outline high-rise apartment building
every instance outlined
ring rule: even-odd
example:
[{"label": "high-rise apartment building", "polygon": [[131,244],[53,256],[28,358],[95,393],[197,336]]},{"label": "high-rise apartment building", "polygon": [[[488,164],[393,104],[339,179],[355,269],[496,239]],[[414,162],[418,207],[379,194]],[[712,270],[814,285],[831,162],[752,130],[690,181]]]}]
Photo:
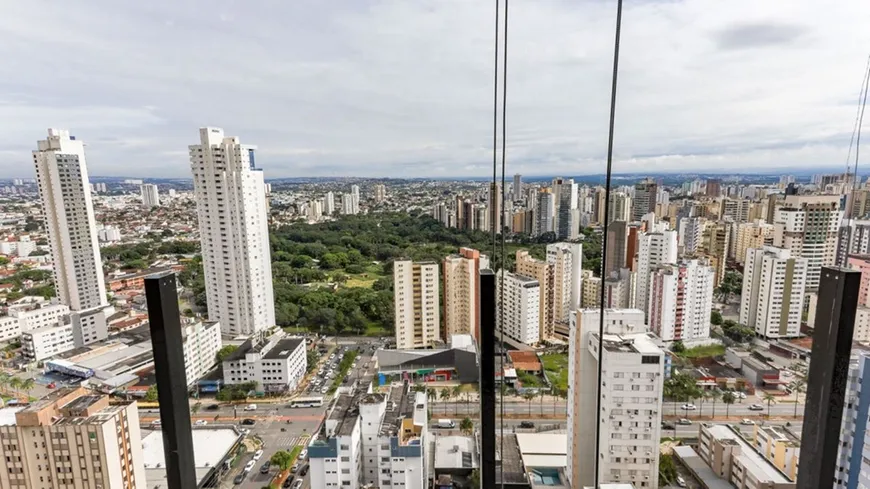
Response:
[{"label": "high-rise apartment building", "polygon": [[555,202],[553,193],[547,188],[541,188],[537,195],[537,205],[535,211],[535,235],[540,235],[554,231],[554,220]]},{"label": "high-rise apartment building", "polygon": [[353,194],[343,193],[341,196],[341,206],[340,210],[342,215],[354,215],[357,213],[355,211],[356,207],[355,202],[355,198]]},{"label": "high-rise apartment building", "polygon": [[222,128],[205,127],[200,129],[200,144],[189,146],[191,166],[199,225],[209,319],[220,323],[223,333],[233,335],[251,335],[275,324],[274,303],[268,229],[268,216],[263,173],[256,165],[255,156],[256,146],[242,145],[237,137],[225,137]]},{"label": "high-rise apartment building", "polygon": [[394,297],[396,349],[405,349],[426,348],[441,340],[440,335],[440,322],[438,266],[437,262],[414,262],[407,260],[394,261]]},{"label": "high-rise apartment building", "polygon": [[[605,309],[604,338],[599,337],[600,309],[582,309],[572,314],[569,343],[569,372],[567,473],[570,487],[596,487],[604,483],[625,483],[637,488],[658,489],[659,446],[662,414],[662,396],[665,360],[663,351],[656,345],[656,338],[646,330],[643,311],[630,309]],[[600,410],[596,404],[599,399],[599,361],[604,377],[601,381]],[[598,464],[598,480],[594,480],[596,460]],[[597,453],[595,439],[599,427]],[[601,423],[595,413],[600,413]]]},{"label": "high-rise apartment building", "polygon": [[374,199],[376,203],[383,203],[386,199],[386,188],[384,184],[375,184],[374,187]]},{"label": "high-rise apartment building", "polygon": [[570,311],[575,310],[580,307],[581,298],[582,248],[581,243],[555,243],[546,245],[547,263],[553,266],[554,314],[554,322],[568,325]]},{"label": "high-rise apartment building", "polygon": [[336,209],[334,192],[330,191],[325,194],[323,204],[323,212],[328,216],[332,216]]},{"label": "high-rise apartment building", "polygon": [[632,201],[632,212],[631,221],[640,221],[644,215],[655,211],[657,192],[658,186],[652,180],[648,179],[643,182],[636,184],[634,188],[634,195]]},{"label": "high-rise apartment building", "polygon": [[841,427],[836,476],[833,487],[837,489],[864,489],[870,487],[870,435],[868,421],[870,417],[870,351],[865,347],[858,347],[853,350],[851,357]]},{"label": "high-rise apartment building", "polygon": [[358,185],[351,185],[351,202],[352,210],[351,214],[355,215],[359,213],[360,193],[360,189]]},{"label": "high-rise apartment building", "polygon": [[512,190],[513,200],[517,201],[518,200],[522,200],[523,196],[523,189],[522,174],[514,174],[513,179]]},{"label": "high-rise apartment building", "polygon": [[636,282],[634,306],[648,315],[649,289],[650,279],[653,272],[660,265],[677,263],[677,231],[669,231],[644,233],[639,236]]},{"label": "high-rise apartment building", "polygon": [[631,307],[631,294],[632,274],[626,267],[616,272],[614,272],[603,281],[604,293],[604,308],[622,309]]},{"label": "high-rise apartment building", "polygon": [[632,199],[626,192],[612,192],[610,195],[610,203],[608,211],[609,212],[608,225],[614,221],[630,221],[632,214]]},{"label": "high-rise apartment building", "polygon": [[0,436],[4,456],[0,458],[0,487],[28,489],[91,488],[114,489],[147,489],[137,406],[135,402],[110,403],[108,396],[80,387],[65,387],[56,390],[41,399],[14,413],[14,418],[0,425]]},{"label": "high-rise apartment building", "polygon": [[775,214],[774,245],[791,250],[793,256],[807,259],[807,275],[806,286],[807,290],[816,290],[819,285],[821,267],[835,264],[836,258],[838,235],[843,213],[839,208],[841,198],[837,195],[787,195],[782,206]]},{"label": "high-rise apartment building", "polygon": [[307,216],[310,221],[317,221],[322,217],[323,213],[322,200],[312,200],[308,202],[308,209]]},{"label": "high-rise apartment building", "polygon": [[627,222],[622,220],[611,221],[607,228],[608,247],[605,255],[604,268],[603,272],[605,277],[609,276],[612,273],[627,267],[628,251],[628,233],[629,227]]},{"label": "high-rise apartment building", "polygon": [[661,265],[654,270],[651,279],[648,323],[650,329],[664,341],[686,341],[708,339],[710,332],[710,316],[712,308],[714,273],[713,268],[698,260],[683,260],[678,263]]},{"label": "high-rise apartment building", "polygon": [[710,197],[714,197],[715,198],[721,196],[722,191],[721,190],[721,179],[706,179],[706,195]]},{"label": "high-rise apartment building", "polygon": [[838,233],[837,256],[836,263],[840,266],[844,266],[847,260],[848,255],[853,254],[870,254],[870,220],[864,220],[851,219],[843,221]]},{"label": "high-rise apartment building", "polygon": [[708,258],[714,270],[714,284],[717,286],[723,281],[725,273],[727,260],[729,255],[732,222],[716,222],[708,221],[704,231],[703,244],[703,250],[701,250]]},{"label": "high-rise apartment building", "polygon": [[745,263],[747,249],[760,248],[766,245],[772,245],[774,226],[759,219],[752,222],[739,224],[737,228],[737,234],[735,252],[735,260],[741,264]]},{"label": "high-rise apartment building", "polygon": [[565,179],[560,177],[553,179],[552,187],[555,201],[554,228],[557,239],[568,240],[572,240],[577,238],[579,233],[579,222],[577,222],[577,217],[573,211],[577,209],[577,185],[573,179]]},{"label": "high-rise apartment building", "polygon": [[755,330],[758,335],[767,338],[786,338],[799,336],[804,293],[806,288],[808,263],[805,258],[795,257],[790,250],[768,246],[747,250],[741,299],[739,322]]},{"label": "high-rise apartment building", "polygon": [[740,223],[744,223],[750,221],[750,212],[752,205],[752,201],[748,199],[732,199],[728,198],[723,200],[721,204],[721,213],[720,218],[730,218],[733,222]]},{"label": "high-rise apartment building", "polygon": [[701,248],[704,229],[707,221],[702,217],[690,217],[680,220],[679,226],[680,239],[683,249],[683,253],[688,254],[694,254]]},{"label": "high-rise apartment building", "polygon": [[108,305],[97,232],[83,143],[72,136],[66,130],[48,129],[48,139],[39,141],[33,155],[38,185],[46,228],[52,252],[54,283],[59,300],[73,311],[71,317],[75,346],[81,346],[107,338],[107,316],[114,312]]},{"label": "high-rise apartment building", "polygon": [[480,293],[479,270],[489,268],[489,261],[487,256],[472,248],[460,248],[459,253],[447,256],[442,263],[443,305],[444,329],[442,336],[448,342],[451,336],[457,334],[467,334],[479,339],[480,317]]},{"label": "high-rise apartment building", "polygon": [[160,205],[159,198],[159,194],[157,185],[153,184],[144,184],[140,186],[140,190],[142,201],[143,207],[149,208]]},{"label": "high-rise apartment building", "polygon": [[516,274],[531,278],[537,281],[540,287],[539,324],[539,336],[541,340],[547,340],[553,337],[555,330],[555,301],[554,278],[555,266],[545,261],[539,260],[529,255],[528,251],[518,250],[516,254]]},{"label": "high-rise apartment building", "polygon": [[496,280],[499,300],[498,305],[499,309],[496,314],[497,330],[516,342],[528,345],[536,345],[541,339],[539,326],[540,288],[538,281],[532,278],[499,269]]},{"label": "high-rise apartment building", "polygon": [[494,230],[497,234],[502,232],[502,197],[503,199],[501,185],[497,183],[491,183],[487,195],[487,207],[489,211],[488,221],[490,225],[490,233]]}]

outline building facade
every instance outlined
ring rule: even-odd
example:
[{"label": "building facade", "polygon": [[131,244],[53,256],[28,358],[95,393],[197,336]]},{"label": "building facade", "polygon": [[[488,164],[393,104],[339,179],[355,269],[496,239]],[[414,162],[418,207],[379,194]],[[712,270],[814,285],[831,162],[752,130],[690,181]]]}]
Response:
[{"label": "building facade", "polygon": [[837,195],[787,195],[781,208],[775,212],[774,246],[789,249],[793,256],[807,259],[807,267],[806,290],[816,290],[819,285],[821,267],[834,265],[836,260],[838,236],[843,213],[839,208],[841,198]]},{"label": "building facade", "polygon": [[401,260],[394,262],[393,270],[394,276],[395,336],[397,349],[426,348],[441,340],[439,296],[438,264],[434,262],[416,262]]},{"label": "building facade", "polygon": [[668,231],[643,233],[639,237],[636,283],[634,306],[648,314],[649,288],[652,273],[659,265],[676,263],[677,257],[677,232],[669,230]]},{"label": "building facade", "polygon": [[714,284],[714,272],[712,268],[699,260],[682,260],[677,265],[668,264],[660,266],[654,271],[651,279],[648,322],[651,331],[655,333],[664,341],[682,341],[701,340],[709,338]]},{"label": "building facade", "polygon": [[760,248],[766,245],[772,245],[773,241],[773,234],[774,226],[759,219],[749,223],[742,223],[738,225],[735,252],[735,258],[736,262],[741,264],[745,263],[746,251],[749,249]]},{"label": "building facade", "polygon": [[274,301],[268,229],[268,216],[263,173],[256,165],[255,146],[241,144],[237,137],[224,137],[223,129],[207,127],[200,129],[200,144],[189,146],[190,159],[201,242],[209,320],[220,322],[223,333],[233,335],[251,335],[275,324]]},{"label": "building facade", "polygon": [[182,333],[184,357],[187,383],[191,385],[210,372],[215,365],[218,351],[222,348],[221,330],[219,323],[212,322],[208,323],[197,322],[193,324],[183,326]]},{"label": "building facade", "polygon": [[554,316],[554,322],[568,325],[570,312],[579,308],[581,299],[582,243],[553,243],[546,246],[547,263],[553,266]]},{"label": "building facade", "polygon": [[455,334],[469,334],[479,339],[480,316],[479,303],[480,288],[479,277],[479,270],[489,268],[489,259],[477,250],[469,248],[460,248],[458,254],[451,255],[445,258],[442,263],[443,302],[444,330],[441,336],[446,340]]},{"label": "building facade", "polygon": [[153,184],[141,184],[140,189],[143,207],[149,208],[160,205],[159,198],[159,194],[157,185]]},{"label": "building facade", "polygon": [[804,295],[808,273],[808,261],[803,258],[795,257],[789,249],[765,246],[761,248],[747,250],[741,299],[739,322],[755,330],[756,334],[765,338],[786,338],[799,336]]},{"label": "building facade", "polygon": [[[306,373],[307,366],[306,343],[305,339],[287,337],[280,331],[269,338],[254,338],[247,341],[223,361],[223,381],[228,385],[255,382],[264,392],[281,393],[295,390]],[[203,332],[203,341],[208,341],[207,332]]]},{"label": "building facade", "polygon": [[523,276],[536,280],[540,288],[539,301],[539,339],[543,341],[551,338],[555,333],[555,299],[554,280],[555,266],[545,261],[539,260],[533,257],[526,250],[517,250],[516,255],[516,273]]},{"label": "building facade", "polygon": [[540,288],[538,281],[530,277],[499,270],[496,279],[499,301],[496,316],[497,329],[509,338],[517,342],[528,345],[536,345],[541,340],[539,324]]}]

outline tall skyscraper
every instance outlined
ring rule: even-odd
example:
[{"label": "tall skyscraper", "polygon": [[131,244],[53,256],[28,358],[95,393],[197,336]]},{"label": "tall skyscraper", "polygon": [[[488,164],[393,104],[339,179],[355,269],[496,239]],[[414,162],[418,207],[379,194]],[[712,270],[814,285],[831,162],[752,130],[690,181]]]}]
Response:
[{"label": "tall skyscraper", "polygon": [[496,312],[497,328],[507,337],[517,342],[528,345],[535,345],[541,340],[538,322],[541,290],[538,281],[530,277],[512,273],[505,270],[498,270],[496,280],[499,300],[498,307],[503,309]]},{"label": "tall skyscraper", "polygon": [[442,336],[448,342],[451,336],[457,334],[469,334],[479,339],[480,317],[480,293],[479,270],[489,268],[489,259],[477,250],[469,248],[460,248],[459,253],[447,256],[442,263],[443,303],[444,329]]},{"label": "tall skyscraper", "polygon": [[704,231],[704,252],[710,261],[715,273],[714,280],[716,287],[723,281],[726,268],[726,264],[730,248],[731,230],[732,223],[728,222],[708,222]]},{"label": "tall skyscraper", "polygon": [[752,222],[739,224],[737,230],[737,241],[735,249],[735,259],[739,264],[744,264],[747,250],[754,248],[760,248],[766,245],[772,245],[774,226],[765,222],[760,218]]},{"label": "tall skyscraper", "polygon": [[864,456],[870,449],[870,425],[867,420],[870,416],[870,359],[870,350],[865,346],[856,346],[851,354],[845,397],[845,405],[841,427],[834,489],[854,489],[870,487],[870,457]]},{"label": "tall skyscraper", "polygon": [[553,193],[547,188],[541,188],[537,195],[537,204],[535,212],[535,235],[541,235],[553,231],[555,203]]},{"label": "tall skyscraper", "polygon": [[714,270],[699,260],[684,260],[676,264],[661,265],[654,270],[651,278],[649,312],[648,322],[650,329],[664,341],[680,341],[697,340],[709,338],[710,330],[710,316],[712,309]]},{"label": "tall skyscraper", "polygon": [[438,264],[434,262],[414,262],[406,260],[394,261],[394,297],[396,349],[405,349],[426,348],[440,340],[440,324]]},{"label": "tall skyscraper", "polygon": [[335,203],[335,197],[333,192],[331,190],[325,194],[323,205],[323,211],[326,215],[331,217],[334,213],[336,208]]},{"label": "tall skyscraper", "polygon": [[721,196],[721,179],[706,179],[706,195],[709,197],[713,197],[715,198]]},{"label": "tall skyscraper", "polygon": [[376,184],[374,187],[374,199],[376,203],[381,203],[386,200],[386,188],[384,184]]},{"label": "tall skyscraper", "polygon": [[634,221],[640,221],[644,215],[655,211],[657,192],[658,186],[652,180],[648,179],[643,182],[636,184],[634,188],[634,196],[632,200],[632,214],[631,219]]},{"label": "tall skyscraper", "polygon": [[[599,338],[600,309],[583,309],[572,314],[569,341],[567,474],[571,488],[596,487],[605,483],[618,482],[646,488],[657,489],[665,354],[649,336],[642,311],[630,309],[605,309],[605,337]],[[602,385],[601,410],[597,409],[599,381]],[[599,361],[606,377],[598,380]],[[598,466],[598,480],[594,480],[596,462]],[[596,428],[600,429],[596,445]],[[598,351],[599,341],[603,347]]]},{"label": "tall skyscraper", "polygon": [[782,206],[775,213],[774,246],[791,250],[793,256],[807,259],[807,272],[806,289],[812,291],[818,289],[821,267],[834,265],[836,260],[838,235],[843,213],[840,209],[840,195],[787,195]]},{"label": "tall skyscraper", "polygon": [[490,233],[494,230],[497,234],[502,232],[502,192],[501,185],[497,183],[491,183],[489,189],[487,196],[487,206],[489,210],[489,215]]},{"label": "tall skyscraper", "polygon": [[97,232],[83,143],[71,136],[67,130],[48,129],[48,139],[39,141],[33,155],[38,185],[46,227],[52,253],[54,281],[58,299],[72,310],[73,333],[76,347],[107,338],[106,316],[112,313],[108,305]]},{"label": "tall skyscraper", "polygon": [[612,192],[610,196],[610,202],[608,224],[614,221],[628,221],[631,219],[632,211],[632,200],[630,196],[624,192]]},{"label": "tall skyscraper", "polygon": [[540,286],[539,327],[541,340],[549,340],[555,332],[555,302],[554,277],[555,265],[533,258],[526,250],[517,250],[516,255],[516,273],[536,280]]},{"label": "tall skyscraper", "polygon": [[837,256],[836,263],[840,266],[844,266],[847,260],[848,255],[853,254],[870,254],[870,220],[849,219],[843,221],[838,233]]},{"label": "tall skyscraper", "polygon": [[223,333],[233,335],[251,335],[275,324],[274,305],[268,226],[267,204],[264,190],[264,178],[262,170],[256,167],[255,146],[241,144],[237,137],[225,137],[222,128],[205,127],[200,129],[200,143],[189,147],[201,241],[209,320],[220,322]]},{"label": "tall skyscraper", "polygon": [[522,174],[515,174],[513,178],[513,183],[512,190],[513,200],[521,200],[523,197],[523,191]]},{"label": "tall skyscraper", "polygon": [[703,234],[706,224],[706,219],[702,217],[688,217],[680,220],[679,226],[680,238],[680,242],[683,248],[683,253],[688,254],[693,254],[697,252],[701,246],[702,242]]},{"label": "tall skyscraper", "polygon": [[790,250],[768,246],[747,250],[741,299],[739,323],[755,330],[757,334],[765,338],[786,338],[799,336],[803,301],[807,278],[808,263],[805,258],[795,257]]},{"label": "tall skyscraper", "polygon": [[636,308],[648,314],[649,289],[650,279],[653,271],[660,265],[677,263],[677,232],[670,231],[644,233],[639,236],[638,258],[634,304]]},{"label": "tall skyscraper", "polygon": [[577,185],[573,179],[566,179],[561,177],[553,179],[553,192],[555,205],[554,222],[554,229],[557,239],[570,240],[576,239],[579,233],[579,224],[576,220],[573,212],[577,207]]},{"label": "tall skyscraper", "polygon": [[352,215],[356,214],[355,210],[356,208],[354,195],[350,193],[342,193],[341,196],[341,215]]},{"label": "tall skyscraper", "polygon": [[353,209],[351,213],[355,215],[359,213],[360,193],[360,189],[358,185],[351,185],[351,194],[352,198],[351,203],[352,209]]},{"label": "tall skyscraper", "polygon": [[143,207],[149,208],[160,205],[158,189],[157,185],[153,184],[144,184],[140,186],[140,190],[141,194]]},{"label": "tall skyscraper", "polygon": [[582,247],[581,243],[554,243],[546,245],[547,263],[553,267],[553,284],[554,322],[567,325],[569,321],[569,313],[579,308],[581,303]]},{"label": "tall skyscraper", "polygon": [[607,278],[611,273],[627,267],[626,263],[628,243],[628,222],[618,220],[610,222],[607,228],[608,248],[605,257],[603,276]]}]

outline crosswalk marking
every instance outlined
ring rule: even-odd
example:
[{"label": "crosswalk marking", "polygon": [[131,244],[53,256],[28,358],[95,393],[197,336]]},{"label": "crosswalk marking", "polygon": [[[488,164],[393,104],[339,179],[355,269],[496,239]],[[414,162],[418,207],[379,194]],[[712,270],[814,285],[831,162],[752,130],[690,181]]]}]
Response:
[{"label": "crosswalk marking", "polygon": [[299,436],[289,436],[278,438],[276,441],[279,447],[286,448],[284,447],[291,448],[297,445],[307,445],[310,435],[303,435]]}]

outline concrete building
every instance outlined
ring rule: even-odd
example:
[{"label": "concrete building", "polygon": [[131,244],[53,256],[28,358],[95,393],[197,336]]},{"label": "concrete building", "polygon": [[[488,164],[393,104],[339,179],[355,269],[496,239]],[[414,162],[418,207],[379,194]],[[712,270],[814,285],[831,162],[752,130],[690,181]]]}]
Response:
[{"label": "concrete building", "polygon": [[374,199],[376,203],[383,203],[386,199],[386,188],[384,184],[375,184],[373,190],[374,195]]},{"label": "concrete building", "polygon": [[159,193],[157,185],[153,184],[143,184],[140,186],[140,190],[142,201],[142,206],[148,208],[154,207],[160,205],[159,197]]},{"label": "concrete building", "polygon": [[634,303],[636,308],[641,310],[648,315],[649,289],[651,276],[654,270],[660,265],[677,263],[677,232],[668,230],[661,232],[652,232],[640,234],[638,238],[639,243],[638,250],[635,296]]},{"label": "concrete building", "polygon": [[752,222],[746,223],[742,223],[737,226],[737,236],[735,250],[735,261],[741,264],[745,263],[747,249],[759,248],[772,245],[774,226],[759,219]]},{"label": "concrete building", "polygon": [[604,274],[606,276],[623,268],[628,268],[628,255],[629,241],[628,236],[629,227],[627,222],[622,220],[613,220],[607,227],[607,232],[608,248],[605,255]]},{"label": "concrete building", "polygon": [[733,199],[727,198],[722,201],[720,220],[727,218],[736,223],[745,223],[749,221],[750,211],[752,205],[752,201],[748,199]]},{"label": "concrete building", "polygon": [[605,308],[620,309],[629,308],[632,295],[632,274],[628,269],[624,268],[619,271],[613,273],[608,277],[604,281]]},{"label": "concrete building", "polygon": [[49,302],[41,298],[33,298],[32,300],[9,306],[5,315],[0,316],[0,341],[8,341],[19,337],[22,333],[41,328],[56,326],[70,313],[69,307],[63,304]]},{"label": "concrete building", "polygon": [[335,202],[335,197],[333,192],[329,190],[325,195],[323,199],[323,211],[325,215],[329,216],[333,216],[336,209]]},{"label": "concrete building", "polygon": [[692,254],[698,251],[702,244],[703,233],[706,223],[706,219],[702,217],[690,217],[680,220],[679,227],[679,241],[682,245],[683,252],[686,254]]},{"label": "concrete building", "polygon": [[707,179],[705,187],[705,194],[709,197],[715,198],[721,196],[721,179]]},{"label": "concrete building", "polygon": [[537,204],[535,210],[535,235],[537,236],[554,231],[554,226],[555,200],[550,188],[541,188],[537,195]]},{"label": "concrete building", "polygon": [[4,457],[0,457],[0,488],[62,488],[147,489],[139,426],[138,410],[135,403],[127,402],[109,404],[109,397],[80,387],[59,389],[9,416],[3,416],[3,422],[0,426]]},{"label": "concrete building", "polygon": [[833,488],[838,489],[864,489],[870,487],[870,441],[868,419],[870,415],[870,350],[862,347],[854,349],[850,359],[849,374],[846,389],[837,465],[836,479]]},{"label": "concrete building", "polygon": [[502,270],[498,270],[496,279],[499,301],[496,316],[497,330],[503,332],[505,336],[517,342],[528,345],[535,345],[541,341],[539,324],[540,290],[539,282],[532,278]]},{"label": "concrete building", "polygon": [[793,489],[797,485],[758,452],[730,426],[708,424],[704,423],[699,426],[699,444],[696,452],[703,462],[717,475],[739,488],[750,488]]},{"label": "concrete building", "polygon": [[352,211],[351,213],[355,215],[359,213],[360,193],[360,189],[358,185],[351,185],[351,192],[352,200],[351,198],[352,206]]},{"label": "concrete building", "polygon": [[49,129],[47,140],[38,141],[37,149],[33,155],[46,229],[51,247],[55,287],[59,301],[79,314],[74,321],[73,328],[86,328],[74,332],[76,341],[87,342],[103,340],[106,336],[105,324],[107,316],[113,312],[108,305],[95,219],[83,143],[72,136],[65,130]]},{"label": "concrete building", "polygon": [[307,216],[310,221],[318,221],[322,217],[323,213],[323,206],[321,200],[312,200],[308,202],[308,211]]},{"label": "concrete building", "polygon": [[355,208],[355,199],[353,195],[354,194],[344,193],[341,196],[341,206],[340,210],[342,215],[356,215]]},{"label": "concrete building", "polygon": [[503,197],[501,185],[497,183],[490,183],[487,195],[488,222],[490,225],[488,231],[493,232],[500,233],[503,231],[502,220],[503,216],[502,211],[502,205]]},{"label": "concrete building", "polygon": [[121,240],[121,235],[120,231],[117,227],[111,226],[104,226],[98,230],[98,239],[100,242],[109,243],[116,242]]},{"label": "concrete building", "polygon": [[396,349],[426,348],[441,340],[439,297],[438,264],[434,262],[415,262],[404,260],[394,261],[394,296]]},{"label": "concrete building", "polygon": [[554,243],[546,245],[547,263],[553,266],[554,314],[554,322],[567,325],[569,321],[569,312],[578,309],[581,301],[582,243]]},{"label": "concrete building", "polygon": [[199,130],[200,144],[189,146],[190,159],[199,226],[209,319],[220,323],[224,334],[237,335],[251,335],[275,324],[274,301],[269,242],[267,204],[264,189],[263,171],[255,165],[256,146],[241,144],[238,137],[225,137],[222,128],[205,127]]},{"label": "concrete building", "polygon": [[307,368],[306,342],[304,338],[287,337],[280,331],[267,338],[253,338],[248,340],[223,361],[223,381],[228,385],[255,382],[266,392],[278,393],[294,391],[304,376]]},{"label": "concrete building", "polygon": [[594,277],[590,275],[590,276],[583,279],[582,288],[582,293],[581,308],[589,308],[598,307],[601,301],[601,294],[602,280],[598,277]]},{"label": "concrete building", "polygon": [[66,324],[55,326],[45,326],[21,333],[22,354],[29,362],[37,362],[71,350],[76,347],[74,339],[73,325],[68,322]]},{"label": "concrete building", "polygon": [[577,219],[578,215],[573,211],[577,210],[578,203],[577,184],[571,179],[557,178],[553,180],[553,190],[556,207],[554,227],[557,239],[566,240],[576,240],[579,234],[579,223]]},{"label": "concrete building", "polygon": [[729,255],[732,223],[728,222],[716,222],[708,221],[704,231],[703,244],[702,252],[708,259],[710,264],[714,270],[714,284],[717,286],[723,281],[725,273],[727,260]]},{"label": "concrete building", "polygon": [[[600,309],[584,309],[572,314],[569,345],[569,373],[567,474],[571,487],[596,486],[603,483],[630,483],[639,488],[658,488],[659,444],[662,414],[662,394],[665,360],[663,351],[655,345],[656,337],[646,330],[643,311],[633,309],[621,310],[605,309],[604,338],[599,337]],[[593,413],[597,412],[599,362],[603,362],[602,369],[607,377],[602,384],[601,403],[601,424]],[[594,464],[597,459],[599,464],[599,480],[594,480]],[[597,454],[595,440],[597,425],[600,429]]]},{"label": "concrete building", "polygon": [[[191,431],[194,451],[194,460],[197,489],[211,487],[211,483],[219,479],[224,474],[225,464],[229,463],[233,458],[244,437],[238,430],[224,425],[223,427],[205,426],[197,426]],[[163,433],[159,429],[146,433],[142,439],[142,448],[147,485],[146,489],[170,489],[167,477]]]},{"label": "concrete building", "polygon": [[786,195],[782,208],[775,211],[774,226],[774,246],[789,249],[794,257],[807,259],[807,268],[806,289],[811,291],[818,288],[821,271],[821,267],[834,265],[836,260],[838,235],[843,213],[839,208],[841,198],[837,195]]},{"label": "concrete building", "polygon": [[808,264],[806,259],[794,257],[790,250],[766,246],[761,248],[747,250],[747,254],[741,298],[739,322],[755,330],[758,335],[767,338],[796,337],[800,335],[800,327],[803,299],[805,290]]},{"label": "concrete building", "polygon": [[612,192],[610,195],[609,217],[607,222],[608,226],[615,221],[630,221],[632,214],[632,199],[626,192]]},{"label": "concrete building", "polygon": [[403,487],[421,489],[428,487],[427,439],[428,425],[427,401],[425,393],[412,391],[409,384],[391,386],[387,394],[377,393],[339,394],[320,431],[308,447],[312,489],[326,489],[332,487],[363,487],[382,488]]},{"label": "concrete building", "polygon": [[840,266],[844,266],[848,255],[855,254],[870,254],[870,220],[864,220],[850,219],[843,221],[838,233],[837,256],[836,263]]},{"label": "concrete building", "polygon": [[644,215],[655,211],[657,193],[658,185],[648,179],[643,182],[639,183],[634,186],[634,194],[632,200],[632,210],[631,221],[638,221],[642,219]]},{"label": "concrete building", "polygon": [[516,274],[531,278],[537,281],[540,287],[539,324],[539,337],[541,341],[549,340],[555,333],[555,281],[554,277],[555,265],[532,257],[526,250],[517,250],[516,255]]},{"label": "concrete building", "polygon": [[479,270],[489,268],[489,258],[478,251],[470,248],[460,248],[459,253],[447,256],[442,262],[443,305],[444,329],[441,334],[442,338],[447,339],[456,334],[468,334],[479,339],[479,296],[480,292],[479,275]]},{"label": "concrete building", "polygon": [[664,341],[680,341],[703,340],[709,338],[714,284],[714,273],[712,268],[699,260],[682,260],[677,265],[669,264],[661,265],[654,270],[651,279],[648,320],[650,329]]},{"label": "concrete building", "polygon": [[5,255],[13,255],[19,257],[26,257],[36,250],[37,246],[35,242],[30,240],[29,236],[25,235],[23,236],[19,236],[18,240],[0,241],[0,254]]},{"label": "concrete building", "polygon": [[753,432],[752,444],[764,457],[792,481],[796,481],[800,451],[800,439],[784,427],[773,425],[768,426],[756,425]]},{"label": "concrete building", "polygon": [[523,189],[522,174],[515,174],[513,177],[513,181],[511,190],[514,201],[522,200],[523,196]]}]

